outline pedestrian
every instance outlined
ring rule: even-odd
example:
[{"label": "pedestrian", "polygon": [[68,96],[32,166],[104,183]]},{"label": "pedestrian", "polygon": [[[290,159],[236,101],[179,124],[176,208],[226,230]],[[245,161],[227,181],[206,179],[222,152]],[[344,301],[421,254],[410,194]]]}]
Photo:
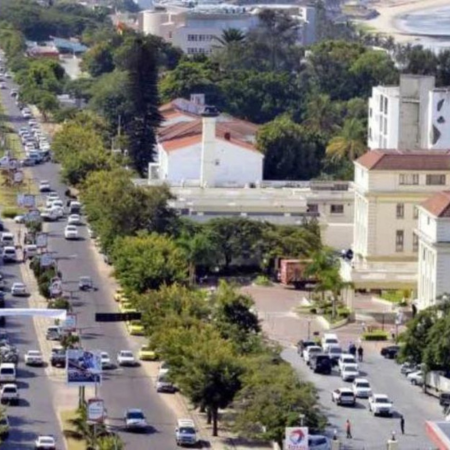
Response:
[{"label": "pedestrian", "polygon": [[358,359],[361,363],[363,361],[363,357],[364,351],[363,347],[360,345],[358,348],[357,353],[358,351]]},{"label": "pedestrian", "polygon": [[346,435],[347,439],[352,439],[351,424],[349,420],[350,419],[347,419],[346,424]]},{"label": "pedestrian", "polygon": [[366,323],[364,322],[361,323],[362,333],[365,333],[366,331]]},{"label": "pedestrian", "polygon": [[402,435],[406,434],[405,433],[405,420],[403,415],[401,415],[400,418],[400,427]]},{"label": "pedestrian", "polygon": [[393,328],[391,328],[390,331],[392,341],[395,341],[395,329]]}]

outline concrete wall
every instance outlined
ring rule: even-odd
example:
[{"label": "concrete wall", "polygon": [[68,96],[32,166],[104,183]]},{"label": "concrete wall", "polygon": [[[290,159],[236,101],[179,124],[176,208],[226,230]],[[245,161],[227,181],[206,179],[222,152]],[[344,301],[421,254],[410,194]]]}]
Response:
[{"label": "concrete wall", "polygon": [[426,139],[426,146],[431,149],[446,149],[450,148],[450,90],[438,89],[429,93],[429,101],[427,114]]}]

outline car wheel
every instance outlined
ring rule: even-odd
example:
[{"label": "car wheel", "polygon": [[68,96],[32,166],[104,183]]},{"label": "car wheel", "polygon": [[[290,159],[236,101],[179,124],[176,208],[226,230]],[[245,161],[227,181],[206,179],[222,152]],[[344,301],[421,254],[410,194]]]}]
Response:
[{"label": "car wheel", "polygon": [[411,379],[411,384],[415,386],[417,385],[417,382],[414,378],[412,381]]}]

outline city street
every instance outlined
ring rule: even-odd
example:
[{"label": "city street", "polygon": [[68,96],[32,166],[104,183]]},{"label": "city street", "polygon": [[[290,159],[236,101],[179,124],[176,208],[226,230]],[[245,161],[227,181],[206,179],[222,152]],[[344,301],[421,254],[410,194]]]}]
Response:
[{"label": "city street", "polygon": [[[139,342],[136,338],[132,339],[127,335],[123,323],[95,323],[94,316],[96,312],[112,312],[117,310],[113,297],[112,280],[104,273],[100,273],[93,248],[85,226],[79,227],[82,239],[75,241],[66,241],[63,236],[66,220],[48,225],[49,237],[49,250],[53,252],[63,276],[64,290],[76,291],[79,277],[85,275],[91,276],[95,285],[99,288],[97,292],[83,293],[75,292],[73,299],[74,310],[78,315],[78,326],[82,328],[83,345],[88,348],[108,351],[114,361],[119,350],[127,349],[138,350]],[[125,433],[118,428],[128,450],[152,448],[169,450],[176,447],[174,438],[175,418],[170,410],[165,405],[153,387],[154,381],[148,378],[142,368],[114,369],[104,376],[104,381],[99,390],[100,396],[105,399],[109,420],[114,425],[122,427],[125,408],[141,408],[146,415],[151,431],[147,434],[137,434]],[[59,168],[56,164],[47,163],[31,169],[34,180],[47,179],[53,187],[63,199],[66,188],[59,180]],[[9,95],[9,89],[2,92],[2,102],[11,122],[17,129],[25,124],[13,100]],[[41,403],[47,401],[49,410],[51,410],[50,397],[46,392],[46,378],[42,377],[42,386],[38,381],[36,388]],[[41,431],[50,431],[39,425],[43,409],[33,408],[28,413],[25,420],[36,423]],[[20,333],[19,338],[37,342],[34,336]],[[57,429],[55,413],[51,411],[47,416]],[[53,405],[55,410],[58,400],[53,394]],[[31,326],[26,333],[32,333]]]}]

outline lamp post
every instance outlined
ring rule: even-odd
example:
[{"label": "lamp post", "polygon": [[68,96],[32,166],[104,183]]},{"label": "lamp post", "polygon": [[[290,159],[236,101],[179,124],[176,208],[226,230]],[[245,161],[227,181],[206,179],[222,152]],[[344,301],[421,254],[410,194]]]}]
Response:
[{"label": "lamp post", "polygon": [[299,415],[300,422],[300,426],[303,427],[304,425],[305,414],[301,413]]},{"label": "lamp post", "polygon": [[311,319],[308,319],[308,332],[307,336],[308,340],[310,340],[311,330]]}]

